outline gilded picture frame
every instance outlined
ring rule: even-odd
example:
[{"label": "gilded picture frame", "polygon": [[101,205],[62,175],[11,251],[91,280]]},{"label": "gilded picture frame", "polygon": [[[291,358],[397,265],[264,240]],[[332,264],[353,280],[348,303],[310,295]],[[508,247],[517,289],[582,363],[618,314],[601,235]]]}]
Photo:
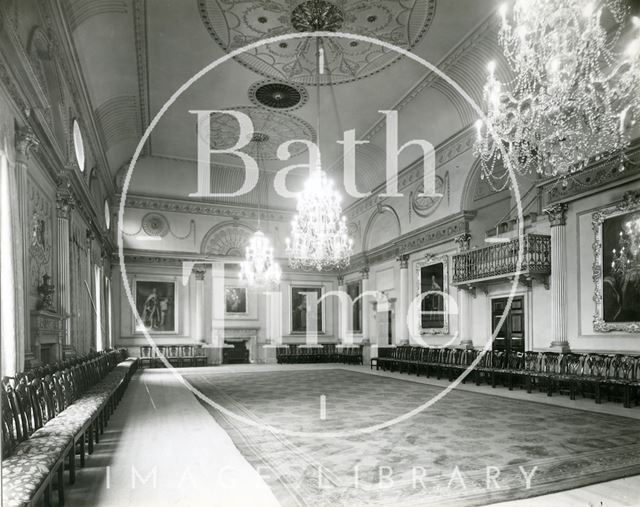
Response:
[{"label": "gilded picture frame", "polygon": [[[428,294],[415,306],[414,317],[414,324],[421,335],[449,335],[449,305],[448,298],[437,294]],[[436,256],[429,256],[422,260],[416,262],[414,266],[415,272],[415,288],[414,292],[415,298],[426,292],[438,292],[449,295],[449,258],[446,254]]]},{"label": "gilded picture frame", "polygon": [[[618,227],[626,218],[640,213],[640,192],[630,191],[625,194],[623,199],[620,203],[600,209],[592,214],[592,227],[594,236],[593,249],[593,255],[594,259],[592,268],[594,288],[593,299],[595,305],[593,319],[593,331],[602,333],[613,332],[640,333],[640,312],[627,309],[634,304],[637,308],[640,292],[640,284],[637,279],[627,273],[621,275],[614,273],[611,256],[614,248],[618,248],[616,242],[612,240],[615,231],[608,231],[610,227]],[[636,271],[640,269],[636,263],[630,268]],[[629,287],[629,280],[634,283],[634,287]],[[625,298],[629,300],[629,304],[625,304]],[[635,292],[631,295],[630,288]]]}]

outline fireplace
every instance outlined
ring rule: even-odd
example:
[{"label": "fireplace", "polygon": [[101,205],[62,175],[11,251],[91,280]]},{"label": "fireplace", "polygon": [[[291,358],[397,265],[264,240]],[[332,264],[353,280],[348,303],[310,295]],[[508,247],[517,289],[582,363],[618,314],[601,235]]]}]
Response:
[{"label": "fireplace", "polygon": [[237,327],[225,327],[223,328],[214,329],[214,347],[217,342],[222,350],[221,356],[218,360],[225,364],[253,363],[257,362],[257,336],[259,328]]},{"label": "fireplace", "polygon": [[223,364],[246,364],[250,363],[250,353],[247,346],[249,339],[234,339],[230,340],[225,340],[225,345],[223,349]]}]

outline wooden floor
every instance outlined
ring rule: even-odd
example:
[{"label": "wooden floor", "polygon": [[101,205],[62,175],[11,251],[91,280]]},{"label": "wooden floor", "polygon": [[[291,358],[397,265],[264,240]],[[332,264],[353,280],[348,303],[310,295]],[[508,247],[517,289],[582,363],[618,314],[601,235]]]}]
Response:
[{"label": "wooden floor", "polygon": [[[279,503],[256,469],[250,466],[227,435],[187,389],[168,370],[152,369],[136,374],[94,454],[88,458],[86,467],[79,471],[75,485],[67,489],[67,506],[205,506],[275,506]],[[498,505],[519,507],[566,506],[627,506],[640,505],[640,477],[632,477],[549,495]],[[621,404],[607,403],[598,406],[591,400],[570,401],[567,396],[548,398],[543,394],[534,394],[484,386],[464,385],[461,389],[527,399],[588,410],[601,411],[640,418],[640,407],[625,410]],[[287,365],[281,366],[242,365],[210,368],[211,373],[223,374],[227,371],[269,371],[281,368],[335,368],[335,365]],[[448,382],[422,378],[421,382],[445,386]],[[407,378],[403,375],[380,372],[378,375]],[[362,367],[345,367],[365,371]]]}]

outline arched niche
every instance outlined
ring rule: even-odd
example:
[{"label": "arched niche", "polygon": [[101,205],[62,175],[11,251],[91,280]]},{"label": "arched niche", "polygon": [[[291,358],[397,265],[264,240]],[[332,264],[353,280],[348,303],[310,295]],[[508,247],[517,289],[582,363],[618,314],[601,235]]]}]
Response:
[{"label": "arched niche", "polygon": [[241,257],[243,256],[250,237],[254,231],[251,227],[234,220],[221,223],[214,226],[207,232],[202,241],[200,251],[202,254],[211,255],[233,257]]},{"label": "arched niche", "polygon": [[401,229],[400,220],[398,215],[394,208],[388,205],[380,205],[377,210],[373,213],[369,219],[364,232],[363,250],[367,251],[398,238],[401,234]]}]

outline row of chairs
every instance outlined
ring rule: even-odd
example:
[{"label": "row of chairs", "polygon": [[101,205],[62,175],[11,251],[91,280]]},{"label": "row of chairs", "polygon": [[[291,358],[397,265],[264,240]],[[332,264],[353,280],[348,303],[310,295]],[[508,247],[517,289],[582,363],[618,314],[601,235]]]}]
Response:
[{"label": "row of chairs", "polygon": [[47,366],[2,379],[1,399],[2,411],[2,505],[6,507],[34,505],[41,500],[50,506],[52,491],[56,487],[59,505],[64,505],[64,469],[68,469],[68,482],[73,485],[76,474],[76,456],[79,455],[81,467],[85,465],[85,449],[90,455],[94,448],[94,443],[98,443],[110,416],[116,408],[137,365],[137,359],[127,359],[126,350],[97,352],[60,363],[58,368]]},{"label": "row of chairs", "polygon": [[276,352],[277,363],[338,363],[363,365],[362,348],[359,346],[337,346],[333,344],[325,344],[312,347],[292,345],[277,347]]},{"label": "row of chairs", "polygon": [[[555,392],[567,393],[573,401],[579,391],[583,397],[589,395],[594,397],[596,403],[601,404],[604,392],[608,400],[619,398],[628,409],[633,397],[637,406],[640,386],[640,356],[618,354],[538,352],[532,351],[507,354],[503,351],[487,351],[469,374],[478,386],[484,381],[495,388],[498,383],[512,390],[515,385],[523,386],[530,393],[534,389],[546,392],[549,397]],[[482,351],[466,349],[408,346],[402,346],[395,348],[379,348],[379,356],[371,359],[371,368],[411,373],[447,378],[451,380],[469,368]]]},{"label": "row of chairs", "polygon": [[164,367],[163,356],[173,367],[192,366],[207,366],[207,357],[204,349],[202,345],[161,345],[154,347],[147,345],[140,347],[140,367],[145,368]]}]

